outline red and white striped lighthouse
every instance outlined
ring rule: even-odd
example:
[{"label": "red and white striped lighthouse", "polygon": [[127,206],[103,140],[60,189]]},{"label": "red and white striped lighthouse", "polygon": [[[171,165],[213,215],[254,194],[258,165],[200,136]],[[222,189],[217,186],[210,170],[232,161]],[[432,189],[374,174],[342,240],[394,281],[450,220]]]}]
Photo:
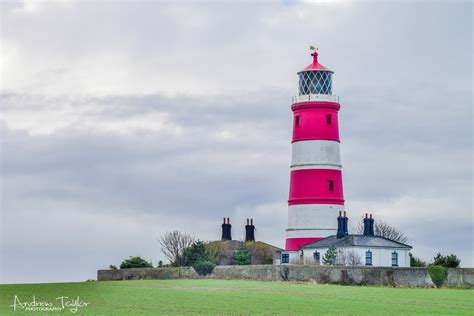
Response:
[{"label": "red and white striped lighthouse", "polygon": [[293,100],[291,108],[294,116],[293,124],[292,155],[289,197],[288,204],[288,223],[286,231],[286,250],[299,250],[301,246],[335,234],[337,229],[335,219],[338,213],[344,209],[344,205],[340,155],[338,121],[338,112],[340,107],[338,97],[332,94],[332,78],[333,72],[322,65],[318,61],[318,54],[315,50],[312,54],[313,62],[308,66],[298,73],[299,79],[299,93]]}]

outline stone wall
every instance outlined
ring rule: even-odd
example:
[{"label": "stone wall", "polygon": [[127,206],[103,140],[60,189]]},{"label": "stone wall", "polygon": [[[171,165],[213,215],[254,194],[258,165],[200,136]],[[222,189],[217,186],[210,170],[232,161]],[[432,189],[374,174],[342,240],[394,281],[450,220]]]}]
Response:
[{"label": "stone wall", "polygon": [[[199,277],[192,267],[170,268],[153,268],[106,270],[98,270],[98,281],[112,280],[155,279],[198,278],[233,279],[244,279],[268,281],[281,281],[314,282],[324,284],[359,285],[367,285],[403,287],[433,287],[434,285],[426,268],[399,268],[377,267],[338,267],[293,265],[289,266],[273,265],[251,265],[247,266],[217,266],[211,275],[204,277]],[[467,268],[448,269],[448,276],[445,286],[451,287],[474,288],[474,269]]]},{"label": "stone wall", "polygon": [[197,278],[199,277],[192,267],[168,267],[166,268],[144,268],[122,269],[98,270],[97,277],[97,281],[125,280],[157,279],[166,279],[189,278]]},{"label": "stone wall", "polygon": [[318,283],[329,284],[356,285],[373,285],[396,286],[423,287],[430,287],[434,286],[426,269],[422,268],[390,268],[368,267],[337,267],[307,266],[303,265],[299,266],[272,266],[219,266],[214,269],[213,276],[220,279],[252,279],[270,281],[284,281],[282,280],[305,282],[309,281]]},{"label": "stone wall", "polygon": [[474,288],[474,268],[449,268],[448,270],[448,274],[447,279],[445,283],[445,286],[450,287],[455,287]]}]

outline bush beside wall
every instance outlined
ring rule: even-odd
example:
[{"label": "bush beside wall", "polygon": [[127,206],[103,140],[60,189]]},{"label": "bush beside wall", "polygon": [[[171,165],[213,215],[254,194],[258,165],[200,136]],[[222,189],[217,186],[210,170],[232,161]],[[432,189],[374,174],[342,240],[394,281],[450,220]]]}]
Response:
[{"label": "bush beside wall", "polygon": [[448,270],[446,267],[440,266],[432,266],[428,268],[428,271],[434,284],[439,288],[444,284],[447,278],[448,274]]}]

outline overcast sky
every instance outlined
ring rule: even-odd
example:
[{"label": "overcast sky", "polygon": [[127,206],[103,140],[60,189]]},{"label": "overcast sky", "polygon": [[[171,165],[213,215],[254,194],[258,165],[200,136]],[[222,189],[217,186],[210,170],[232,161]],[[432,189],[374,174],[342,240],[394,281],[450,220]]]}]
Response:
[{"label": "overcast sky", "polygon": [[473,253],[472,60],[472,3],[458,1],[432,2],[322,2],[310,4],[286,1],[254,5],[249,2],[236,4],[142,1],[43,1],[2,1],[1,6],[1,142],[1,282],[80,281],[95,277],[97,269],[119,264],[130,255],[140,255],[154,262],[164,260],[157,238],[165,232],[176,229],[190,233],[202,240],[219,240],[222,216],[231,217],[234,238],[244,238],[244,218],[255,218],[257,239],[279,246],[284,246],[291,152],[291,97],[297,93],[297,72],[310,63],[309,44],[319,46],[320,62],[335,72],[333,90],[340,98],[341,151],[346,208],[353,226],[366,211],[406,232],[415,255],[429,261],[437,252],[458,254],[464,267],[474,265]]}]

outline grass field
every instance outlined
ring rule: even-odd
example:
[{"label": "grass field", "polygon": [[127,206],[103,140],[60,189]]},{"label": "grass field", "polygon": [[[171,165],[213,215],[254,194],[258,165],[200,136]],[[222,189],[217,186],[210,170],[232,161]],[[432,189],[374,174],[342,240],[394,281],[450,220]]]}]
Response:
[{"label": "grass field", "polygon": [[346,286],[231,280],[157,280],[40,284],[12,285],[0,285],[0,315],[31,315],[36,313],[19,309],[14,313],[12,306],[16,294],[21,302],[32,301],[34,294],[36,302],[49,302],[61,307],[61,301],[55,298],[67,296],[73,298],[79,296],[81,301],[89,303],[74,314],[67,308],[55,314],[88,315],[123,315],[166,314],[271,314],[294,315],[320,314],[353,315],[421,314],[460,315],[474,315],[474,290],[442,289],[422,289],[375,287],[356,287]]}]

